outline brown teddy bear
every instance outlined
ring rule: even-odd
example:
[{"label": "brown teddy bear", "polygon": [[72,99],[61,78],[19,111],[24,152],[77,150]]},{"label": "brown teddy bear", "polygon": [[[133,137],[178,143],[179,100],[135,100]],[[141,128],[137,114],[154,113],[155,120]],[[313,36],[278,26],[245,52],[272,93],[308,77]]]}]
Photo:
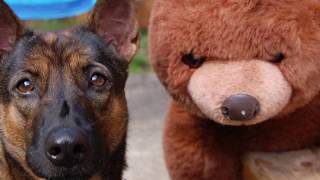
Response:
[{"label": "brown teddy bear", "polygon": [[150,28],[151,62],[159,78],[173,98],[166,121],[164,141],[166,163],[172,180],[236,180],[243,179],[241,162],[243,155],[251,151],[278,152],[301,149],[313,146],[320,139],[320,1],[316,0],[200,0],[156,0],[152,14]]}]

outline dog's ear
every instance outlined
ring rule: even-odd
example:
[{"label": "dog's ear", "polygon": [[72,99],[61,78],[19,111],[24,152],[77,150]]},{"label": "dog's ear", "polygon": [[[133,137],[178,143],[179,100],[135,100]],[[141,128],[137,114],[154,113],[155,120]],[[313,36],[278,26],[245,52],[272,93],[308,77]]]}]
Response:
[{"label": "dog's ear", "polygon": [[92,12],[91,17],[89,21],[89,27],[94,30],[108,43],[112,43],[116,48],[121,55],[128,60],[128,62],[132,59],[139,47],[139,29],[137,21],[135,15],[134,4],[133,0],[98,0],[96,5]]},{"label": "dog's ear", "polygon": [[0,56],[4,53],[9,51],[12,47],[12,46],[15,42],[19,34],[22,34],[23,29],[22,26],[17,17],[14,13],[9,7],[3,0],[0,0]]}]

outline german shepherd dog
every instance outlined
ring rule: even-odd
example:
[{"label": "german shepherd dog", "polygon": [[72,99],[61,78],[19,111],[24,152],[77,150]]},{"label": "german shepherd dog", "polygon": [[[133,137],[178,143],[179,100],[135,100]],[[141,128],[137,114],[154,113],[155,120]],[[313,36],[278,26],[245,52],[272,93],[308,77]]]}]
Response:
[{"label": "german shepherd dog", "polygon": [[138,28],[134,14],[134,4],[129,0],[98,0],[87,25],[74,29],[57,32],[39,32],[25,29],[13,12],[4,2],[0,0],[0,83],[0,180],[36,180],[40,179],[67,180],[75,179],[80,180],[121,180],[125,162],[126,135],[128,116],[124,88],[127,75],[127,68],[138,47]]}]

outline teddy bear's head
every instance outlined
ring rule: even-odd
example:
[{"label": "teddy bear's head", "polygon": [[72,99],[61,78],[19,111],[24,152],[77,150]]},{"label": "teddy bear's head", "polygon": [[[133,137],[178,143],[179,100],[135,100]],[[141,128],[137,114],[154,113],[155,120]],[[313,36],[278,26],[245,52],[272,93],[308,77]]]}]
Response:
[{"label": "teddy bear's head", "polygon": [[153,11],[150,28],[151,62],[161,81],[175,100],[182,104],[186,109],[195,114],[225,125],[253,125],[270,119],[284,116],[305,106],[316,97],[320,89],[320,1],[314,0],[215,0],[156,0]]}]

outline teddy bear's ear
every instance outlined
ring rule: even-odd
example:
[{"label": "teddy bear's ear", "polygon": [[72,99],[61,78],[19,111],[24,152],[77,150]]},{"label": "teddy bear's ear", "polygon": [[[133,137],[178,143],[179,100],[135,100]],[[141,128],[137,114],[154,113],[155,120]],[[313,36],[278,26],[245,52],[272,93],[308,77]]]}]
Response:
[{"label": "teddy bear's ear", "polygon": [[23,29],[21,24],[17,17],[9,7],[3,0],[0,0],[0,56],[4,53],[9,51],[12,47],[12,46],[15,42],[19,34],[22,34]]},{"label": "teddy bear's ear", "polygon": [[114,45],[120,54],[129,61],[132,59],[138,49],[139,45],[139,34],[138,25],[137,21],[135,17],[134,4],[134,0],[98,0],[96,5],[92,13],[91,17],[89,21],[89,27],[101,36],[106,42]]}]

